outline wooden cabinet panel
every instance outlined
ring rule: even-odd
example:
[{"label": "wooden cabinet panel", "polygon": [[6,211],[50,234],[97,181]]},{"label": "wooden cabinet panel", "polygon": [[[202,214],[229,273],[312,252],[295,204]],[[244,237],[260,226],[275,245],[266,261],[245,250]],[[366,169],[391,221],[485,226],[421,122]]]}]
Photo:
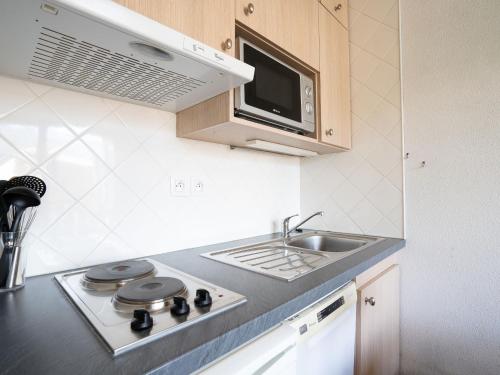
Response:
[{"label": "wooden cabinet panel", "polygon": [[347,149],[351,149],[351,119],[350,86],[349,47],[349,40],[348,31],[321,5],[319,11],[320,49],[320,106],[321,120],[320,141]]},{"label": "wooden cabinet panel", "polygon": [[[229,0],[114,0],[118,3],[185,34],[206,44],[212,47],[234,56],[235,25],[234,12],[234,2]],[[225,49],[224,44],[227,39],[230,39],[233,46],[229,49]]]},{"label": "wooden cabinet panel", "polygon": [[358,289],[358,312],[356,358],[356,371],[358,375],[389,375],[398,374],[399,370],[399,265],[394,265]]},{"label": "wooden cabinet panel", "polygon": [[337,19],[344,27],[348,28],[348,0],[321,0],[321,4],[323,4],[328,11],[337,18]]},{"label": "wooden cabinet panel", "polygon": [[318,71],[319,65],[318,11],[319,5],[318,0],[235,0],[236,12],[236,19],[248,27],[282,48],[286,51],[309,65]]}]

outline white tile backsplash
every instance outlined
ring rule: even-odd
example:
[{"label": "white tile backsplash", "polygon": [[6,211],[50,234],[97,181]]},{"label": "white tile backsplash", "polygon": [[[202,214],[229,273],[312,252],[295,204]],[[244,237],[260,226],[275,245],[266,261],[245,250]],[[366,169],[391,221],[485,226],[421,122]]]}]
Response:
[{"label": "white tile backsplash", "polygon": [[352,148],[349,152],[301,160],[301,211],[305,215],[314,210],[326,210],[322,219],[322,228],[344,232],[362,233],[395,237],[403,237],[403,207],[402,138],[399,60],[398,23],[398,0],[351,0],[349,4],[350,28],[350,43],[352,127],[353,131]]},{"label": "white tile backsplash", "polygon": [[[0,76],[0,178],[32,173],[44,179],[49,186],[31,233],[28,265],[28,276],[170,251],[278,231],[282,217],[301,212],[304,216],[315,210],[326,210],[325,216],[314,219],[310,226],[347,232],[397,236],[403,236],[401,132],[397,0],[350,0],[351,38],[351,70],[353,134],[353,151],[304,159],[243,150],[231,150],[226,146],[177,138],[175,134],[175,114]],[[205,186],[202,194],[179,197],[170,195],[171,176],[185,176],[189,181],[201,179]]]},{"label": "white tile backsplash", "polygon": [[109,231],[104,224],[87,210],[78,202],[64,214],[60,217],[58,221],[42,234],[41,239],[54,249],[63,254],[71,261],[75,264],[80,264],[89,254],[105,237]]},{"label": "white tile backsplash", "polygon": [[17,81],[13,79],[6,77],[0,76],[0,117],[3,117],[9,113],[14,111],[18,108],[36,98],[35,94],[25,85],[19,85]]},{"label": "white tile backsplash", "polygon": [[46,106],[40,99],[36,99],[14,112],[0,119],[0,133],[7,139],[20,151],[36,164],[41,164],[56,152],[73,140],[75,136],[64,124],[55,113]]},{"label": "white tile backsplash", "polygon": [[[147,255],[279,231],[279,219],[300,211],[300,164],[298,158],[241,150],[231,150],[226,146],[177,138],[175,134],[175,114],[0,76],[0,179],[31,173],[42,178],[48,187],[31,232],[27,274],[33,275]],[[175,197],[170,194],[170,177],[178,175],[203,180],[204,193],[185,197]]]},{"label": "white tile backsplash", "polygon": [[25,157],[12,146],[0,137],[0,170],[2,171],[2,175],[10,176],[15,175],[21,175],[25,174],[34,169],[34,165],[28,161]]},{"label": "white tile backsplash", "polygon": [[114,168],[122,162],[134,151],[138,148],[140,144],[113,112],[100,121],[91,129],[83,135],[82,140],[107,164],[110,168]]},{"label": "white tile backsplash", "polygon": [[88,129],[101,119],[111,112],[112,108],[105,99],[99,97],[61,89],[51,89],[40,98],[55,112],[59,115],[64,122],[76,133],[79,134]]},{"label": "white tile backsplash", "polygon": [[80,140],[76,140],[58,153],[41,166],[41,169],[50,176],[60,185],[75,198],[80,199],[91,189],[99,183],[110,171],[108,167]]}]

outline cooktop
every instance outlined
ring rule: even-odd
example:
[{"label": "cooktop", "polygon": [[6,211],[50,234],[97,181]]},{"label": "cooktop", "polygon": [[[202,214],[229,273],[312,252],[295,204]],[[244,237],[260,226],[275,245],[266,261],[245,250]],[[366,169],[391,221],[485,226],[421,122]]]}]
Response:
[{"label": "cooktop", "polygon": [[102,339],[113,354],[118,355],[139,345],[144,344],[201,321],[246,302],[246,298],[242,295],[212,284],[151,259],[145,258],[101,265],[87,269],[58,274],[55,278],[66,293]]}]

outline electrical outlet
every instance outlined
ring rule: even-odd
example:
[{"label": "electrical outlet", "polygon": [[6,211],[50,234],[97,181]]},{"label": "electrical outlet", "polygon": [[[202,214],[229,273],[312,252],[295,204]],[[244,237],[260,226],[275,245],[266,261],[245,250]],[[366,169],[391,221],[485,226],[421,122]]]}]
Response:
[{"label": "electrical outlet", "polygon": [[201,194],[204,192],[205,186],[203,181],[201,178],[193,177],[191,179],[191,190],[192,194],[197,195]]},{"label": "electrical outlet", "polygon": [[187,178],[183,177],[176,176],[172,176],[171,179],[171,195],[176,196],[188,196],[190,193],[189,181]]}]

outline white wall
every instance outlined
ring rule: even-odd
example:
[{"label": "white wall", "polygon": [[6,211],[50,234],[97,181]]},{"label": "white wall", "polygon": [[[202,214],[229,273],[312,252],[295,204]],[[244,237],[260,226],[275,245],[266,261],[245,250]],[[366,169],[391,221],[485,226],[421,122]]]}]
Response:
[{"label": "white wall", "polygon": [[[402,370],[404,374],[500,374],[500,83],[500,2],[496,0],[468,1],[464,0],[430,1],[401,0],[402,79],[403,89],[403,119],[406,151],[410,153],[406,168],[406,185],[407,247],[402,258],[401,323]],[[423,159],[428,165],[424,168],[418,168]]]},{"label": "white wall", "polygon": [[[175,114],[58,89],[0,76],[0,180],[15,175],[34,174],[43,178],[49,186],[34,226],[28,261],[28,274],[33,275],[116,260],[142,256],[278,231],[278,221],[285,216],[299,211],[300,168],[298,158],[241,150],[231,150],[226,146],[175,138]],[[204,193],[181,198],[170,195],[170,176],[201,178],[204,183]]]},{"label": "white wall", "polygon": [[400,102],[399,41],[399,23],[398,0],[350,0],[349,14],[352,122],[353,132],[352,151],[301,160],[301,210],[304,215],[317,210],[325,210],[325,215],[315,220],[314,225],[327,229],[346,232],[374,234],[392,237],[404,237],[403,220],[402,134]]}]

